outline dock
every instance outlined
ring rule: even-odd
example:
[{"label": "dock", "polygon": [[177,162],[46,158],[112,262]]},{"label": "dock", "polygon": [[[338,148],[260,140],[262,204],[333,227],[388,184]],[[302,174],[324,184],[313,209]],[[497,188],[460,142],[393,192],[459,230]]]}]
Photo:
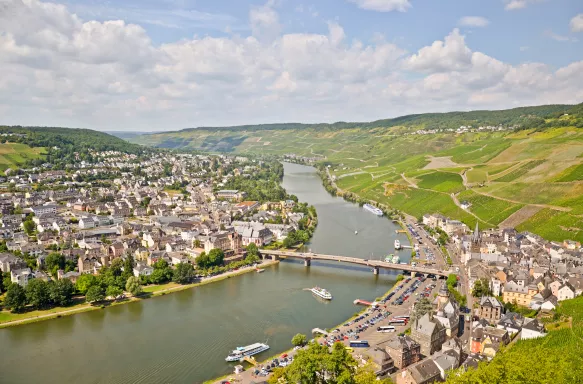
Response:
[{"label": "dock", "polygon": [[395,230],[395,231],[397,234],[402,233],[407,233],[407,231],[402,229],[398,230]]},{"label": "dock", "polygon": [[322,329],[318,328],[314,328],[313,330],[312,328],[312,334],[318,333],[323,335],[325,336],[329,336],[329,333],[326,331]]},{"label": "dock", "polygon": [[357,299],[352,302],[356,305],[363,305],[370,306],[374,303],[371,303],[371,302],[359,299]]},{"label": "dock", "polygon": [[252,366],[256,366],[257,365],[257,361],[252,357],[246,356],[241,360],[243,360],[252,365]]}]

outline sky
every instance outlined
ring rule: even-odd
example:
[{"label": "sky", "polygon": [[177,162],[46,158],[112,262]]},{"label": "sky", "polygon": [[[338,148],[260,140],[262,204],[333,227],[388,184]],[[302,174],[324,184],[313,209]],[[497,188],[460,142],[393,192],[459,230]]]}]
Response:
[{"label": "sky", "polygon": [[415,113],[484,109],[504,109],[527,105],[583,102],[583,0],[157,0],[64,0],[51,2],[34,0],[0,0],[0,124],[81,127],[101,130],[160,131],[202,126],[218,126],[285,122],[369,121]]}]

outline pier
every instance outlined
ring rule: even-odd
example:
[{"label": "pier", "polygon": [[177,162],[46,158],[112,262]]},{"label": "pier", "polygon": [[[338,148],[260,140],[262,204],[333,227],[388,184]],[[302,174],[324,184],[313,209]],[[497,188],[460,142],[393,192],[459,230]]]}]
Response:
[{"label": "pier", "polygon": [[329,336],[330,334],[326,331],[322,329],[318,328],[314,328],[313,330],[312,328],[312,334],[323,334],[321,335]]}]

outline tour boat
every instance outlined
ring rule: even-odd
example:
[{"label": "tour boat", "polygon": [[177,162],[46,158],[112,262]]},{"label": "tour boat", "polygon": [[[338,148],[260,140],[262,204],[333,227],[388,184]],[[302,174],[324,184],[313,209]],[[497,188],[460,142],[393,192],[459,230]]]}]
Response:
[{"label": "tour boat", "polygon": [[359,234],[358,233],[357,229],[356,231],[355,229],[355,235]]},{"label": "tour boat", "polygon": [[397,264],[401,263],[400,262],[400,257],[398,255],[394,255],[392,261],[392,263]]},{"label": "tour boat", "polygon": [[392,263],[394,258],[394,254],[388,254],[390,255],[386,256],[384,261],[387,262]]},{"label": "tour boat", "polygon": [[394,248],[398,250],[401,249],[401,245],[399,240],[397,238],[394,243]]},{"label": "tour boat", "polygon": [[364,204],[363,207],[366,210],[378,216],[383,216],[383,211],[369,204]]},{"label": "tour boat", "polygon": [[270,348],[267,344],[261,343],[256,343],[243,347],[239,347],[231,352],[224,360],[228,362],[239,361],[245,357],[254,355],[260,353],[269,349]]},{"label": "tour boat", "polygon": [[319,287],[315,287],[309,290],[315,295],[321,298],[328,300],[332,300],[332,295],[325,289]]}]

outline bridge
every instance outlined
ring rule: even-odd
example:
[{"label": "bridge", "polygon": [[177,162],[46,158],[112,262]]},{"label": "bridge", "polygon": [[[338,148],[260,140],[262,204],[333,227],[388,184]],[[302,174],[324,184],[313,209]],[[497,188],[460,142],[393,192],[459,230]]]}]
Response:
[{"label": "bridge", "polygon": [[310,252],[308,253],[285,251],[273,250],[266,250],[262,249],[260,252],[264,258],[270,256],[276,260],[280,258],[295,258],[304,260],[304,266],[310,266],[312,260],[324,260],[348,263],[371,267],[375,275],[379,273],[380,268],[399,271],[405,271],[414,274],[419,273],[425,275],[433,275],[446,277],[451,273],[456,273],[452,270],[441,270],[419,266],[414,266],[407,264],[398,264],[377,260],[370,260],[352,257],[320,254]]}]

